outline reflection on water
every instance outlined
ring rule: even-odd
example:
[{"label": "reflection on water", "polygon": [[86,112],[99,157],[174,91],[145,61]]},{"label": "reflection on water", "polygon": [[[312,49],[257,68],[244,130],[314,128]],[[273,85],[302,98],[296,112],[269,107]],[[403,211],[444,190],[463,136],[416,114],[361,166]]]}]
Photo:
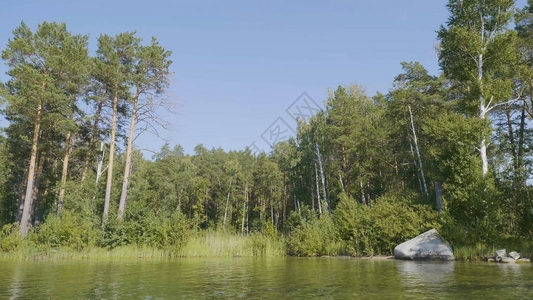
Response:
[{"label": "reflection on water", "polygon": [[455,262],[439,263],[370,259],[316,258],[249,259],[241,258],[219,259],[191,259],[163,260],[138,260],[99,262],[90,261],[36,262],[0,262],[0,299],[208,299],[409,299],[520,299],[533,298],[533,269],[531,265],[515,265]]},{"label": "reflection on water", "polygon": [[451,287],[455,286],[455,278],[454,274],[455,268],[455,262],[440,262],[418,261],[398,261],[396,265],[402,284],[407,290],[409,293],[423,295],[427,294],[429,290],[441,296],[449,291]]},{"label": "reflection on water", "polygon": [[21,270],[20,272],[21,266],[17,264],[14,268],[11,283],[9,290],[11,295],[9,299],[16,299],[19,297],[21,289],[21,283],[20,285],[21,279]]}]

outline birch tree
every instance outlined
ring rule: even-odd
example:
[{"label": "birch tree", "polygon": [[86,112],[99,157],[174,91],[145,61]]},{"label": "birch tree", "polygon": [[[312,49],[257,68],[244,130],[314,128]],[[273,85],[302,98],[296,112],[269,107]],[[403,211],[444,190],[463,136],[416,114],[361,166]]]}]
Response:
[{"label": "birch tree", "polygon": [[[468,115],[475,116],[484,121],[490,126],[489,114],[493,109],[506,103],[514,101],[512,78],[501,76],[510,61],[514,59],[516,35],[514,31],[507,29],[513,17],[514,0],[450,0],[447,5],[450,15],[446,24],[439,29],[438,36],[440,42],[439,55],[439,63],[445,75],[456,82],[462,89],[464,94],[461,100],[463,108]],[[484,177],[489,171],[487,149],[489,136],[484,136],[479,143],[479,149],[481,160],[481,172]]]},{"label": "birch tree", "polygon": [[528,0],[528,4],[522,9],[518,11],[516,18],[516,29],[518,37],[517,53],[519,62],[516,65],[515,71],[518,78],[525,90],[526,97],[524,97],[524,103],[525,109],[529,116],[529,118],[533,118],[533,0]]}]

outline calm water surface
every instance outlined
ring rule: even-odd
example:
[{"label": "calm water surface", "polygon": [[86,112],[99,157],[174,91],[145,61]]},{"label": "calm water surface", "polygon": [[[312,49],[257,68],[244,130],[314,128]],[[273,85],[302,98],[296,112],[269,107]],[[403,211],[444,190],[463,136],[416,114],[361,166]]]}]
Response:
[{"label": "calm water surface", "polygon": [[240,258],[218,259],[199,259],[187,258],[167,261],[153,260],[137,260],[102,262],[88,261],[38,262],[0,262],[0,299],[236,299],[240,298],[247,299],[533,299],[533,268],[531,264],[515,265],[459,262],[439,263],[368,259],[318,258],[302,258],[254,259]]}]

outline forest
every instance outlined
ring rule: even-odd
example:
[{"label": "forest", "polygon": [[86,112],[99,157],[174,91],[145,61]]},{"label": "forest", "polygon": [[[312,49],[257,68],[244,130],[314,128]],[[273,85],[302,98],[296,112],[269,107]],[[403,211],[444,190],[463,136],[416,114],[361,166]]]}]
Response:
[{"label": "forest", "polygon": [[235,237],[246,241],[234,247],[250,247],[252,255],[268,255],[268,249],[277,248],[279,254],[300,256],[339,255],[365,256],[390,255],[396,245],[434,227],[453,245],[458,258],[480,258],[496,247],[516,247],[517,251],[533,254],[533,189],[531,183],[533,160],[533,0],[521,9],[511,0],[450,0],[447,5],[449,18],[436,32],[438,62],[442,73],[432,76],[419,62],[401,62],[403,72],[395,77],[390,91],[369,96],[361,86],[349,85],[330,90],[323,109],[307,122],[299,121],[296,135],[273,146],[270,152],[255,154],[249,149],[226,151],[197,145],[193,154],[185,154],[182,146],[166,144],[150,159],[132,145],[138,134],[156,133],[167,125],[158,112],[174,109],[167,91],[171,81],[171,53],[154,38],[147,43],[133,32],[98,36],[95,55],[89,54],[89,36],[70,32],[64,23],[44,22],[32,30],[22,21],[0,55],[8,68],[8,81],[0,84],[1,115],[8,121],[0,137],[0,253],[37,252],[64,249],[75,252],[133,247],[160,249],[167,255],[183,256],[183,248],[194,241]]}]

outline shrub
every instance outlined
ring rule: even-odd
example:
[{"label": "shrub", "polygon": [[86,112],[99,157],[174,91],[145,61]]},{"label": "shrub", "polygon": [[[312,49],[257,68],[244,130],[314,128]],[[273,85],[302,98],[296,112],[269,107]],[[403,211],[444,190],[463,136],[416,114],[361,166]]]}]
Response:
[{"label": "shrub", "polygon": [[[341,251],[341,248],[333,220],[329,215],[325,214],[319,220],[314,213],[310,213],[306,210],[300,217],[293,215],[289,218],[297,225],[293,228],[288,237],[287,247],[289,255],[304,256],[338,255]],[[299,214],[294,212],[292,214]]]},{"label": "shrub", "polygon": [[191,224],[183,214],[179,212],[175,212],[166,217],[161,217],[153,216],[149,217],[144,220],[143,232],[139,242],[144,245],[165,249],[177,250],[181,249],[191,235]]},{"label": "shrub", "polygon": [[2,231],[0,233],[0,250],[6,252],[12,252],[18,250],[21,245],[23,241],[19,233],[19,223],[14,223],[12,224],[7,224],[2,227]]},{"label": "shrub", "polygon": [[109,249],[113,249],[120,246],[130,245],[135,243],[134,237],[136,237],[136,227],[143,225],[141,224],[137,225],[137,223],[129,220],[123,220],[121,221],[116,218],[116,215],[110,215],[107,221],[104,225],[98,240],[98,246],[103,247]]},{"label": "shrub", "polygon": [[58,247],[65,246],[80,251],[96,243],[97,231],[93,228],[93,224],[85,219],[76,217],[75,215],[67,210],[63,210],[60,218],[54,214],[51,214],[47,217],[45,222],[37,228],[35,234],[30,235],[30,239],[35,243],[39,245],[43,245],[49,247]]},{"label": "shrub", "polygon": [[340,237],[346,244],[348,251],[353,255],[359,255],[392,254],[395,246],[432,228],[440,229],[437,217],[437,213],[430,207],[426,205],[417,205],[413,204],[407,199],[400,199],[396,197],[386,196],[379,198],[371,207],[359,204],[352,199],[343,195],[334,213],[335,224]]}]

